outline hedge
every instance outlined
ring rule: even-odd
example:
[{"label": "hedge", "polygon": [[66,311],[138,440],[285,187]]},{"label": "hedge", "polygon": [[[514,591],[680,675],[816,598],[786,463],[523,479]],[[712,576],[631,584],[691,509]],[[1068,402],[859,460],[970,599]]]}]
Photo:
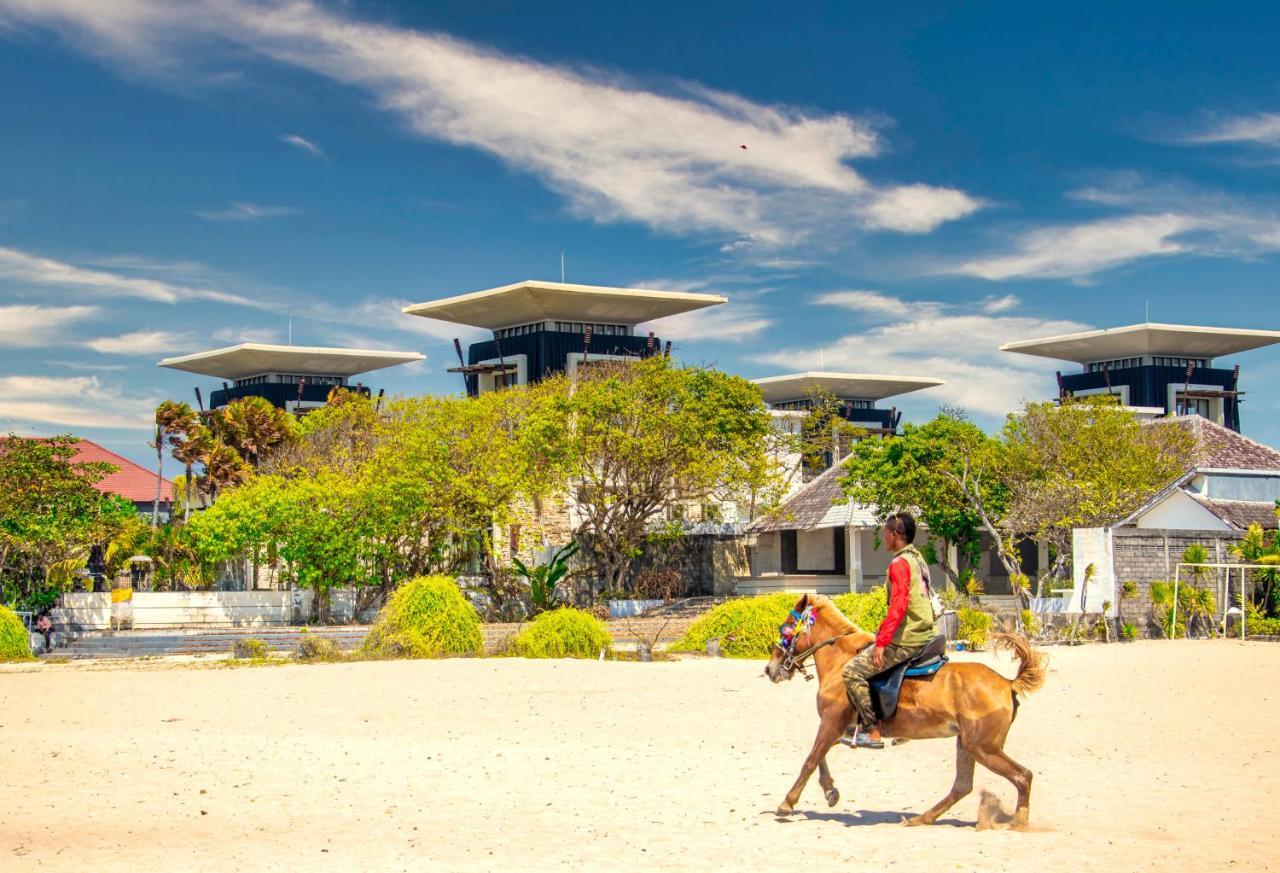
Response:
[{"label": "hedge", "polygon": [[588,612],[570,608],[561,608],[541,613],[515,638],[511,652],[519,657],[532,658],[596,658],[602,649],[607,650],[613,642],[605,624]]},{"label": "hedge", "polygon": [[[746,658],[767,658],[779,636],[779,628],[801,595],[794,591],[731,599],[719,605],[694,622],[673,648],[682,651],[704,651],[708,640],[715,638],[720,640],[720,651],[729,657]],[[831,599],[846,617],[860,628],[874,632],[883,620],[887,609],[884,589],[861,594],[847,593]]]},{"label": "hedge", "polygon": [[0,606],[0,662],[28,661],[34,658],[30,648],[29,634],[25,626],[16,613],[4,606]]},{"label": "hedge", "polygon": [[453,578],[446,576],[428,576],[414,579],[395,591],[380,612],[360,650],[364,655],[374,657],[432,658],[449,655],[471,655],[483,653],[483,642],[479,618],[474,608],[462,594]]}]

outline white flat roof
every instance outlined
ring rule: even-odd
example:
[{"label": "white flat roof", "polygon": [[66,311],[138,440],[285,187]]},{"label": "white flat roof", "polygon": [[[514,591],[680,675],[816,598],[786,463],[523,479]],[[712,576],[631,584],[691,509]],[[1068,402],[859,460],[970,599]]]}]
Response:
[{"label": "white flat roof", "polygon": [[753,383],[761,387],[766,402],[773,403],[804,399],[815,389],[826,391],[838,397],[872,400],[877,400],[945,384],[943,380],[934,378],[898,375],[863,374],[811,371],[806,372],[754,379]]},{"label": "white flat roof", "polygon": [[424,355],[416,352],[243,343],[238,345],[161,360],[158,366],[225,379],[238,379],[268,373],[306,374],[350,377],[373,370],[424,359]]},{"label": "white flat roof", "polygon": [[609,287],[527,280],[513,284],[408,306],[403,309],[405,313],[493,330],[548,320],[636,325],[642,322],[725,303],[728,298],[712,294]]},{"label": "white flat roof", "polygon": [[1001,350],[1085,364],[1119,358],[1151,355],[1213,358],[1263,347],[1280,342],[1280,331],[1150,323],[1142,323],[1121,327],[1012,342],[1002,345]]}]

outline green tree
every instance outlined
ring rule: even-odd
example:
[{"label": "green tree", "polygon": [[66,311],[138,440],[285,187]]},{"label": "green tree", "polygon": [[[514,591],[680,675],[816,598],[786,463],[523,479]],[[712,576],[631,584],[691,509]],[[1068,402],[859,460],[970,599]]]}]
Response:
[{"label": "green tree", "polygon": [[158,405],[154,415],[154,439],[151,445],[156,451],[157,459],[155,499],[152,510],[151,525],[154,530],[159,524],[159,509],[162,493],[163,461],[164,450],[168,442],[168,438],[173,434],[185,431],[198,423],[198,417],[188,404],[166,400]]},{"label": "green tree", "polygon": [[1280,608],[1280,544],[1280,538],[1275,531],[1264,531],[1260,525],[1255,523],[1250,525],[1241,541],[1230,547],[1230,554],[1241,563],[1266,565],[1265,569],[1254,569],[1249,574],[1254,585],[1252,599],[1255,606],[1266,614],[1275,614]]},{"label": "green tree", "polygon": [[235,449],[241,457],[251,465],[257,467],[269,452],[296,439],[297,423],[293,416],[261,397],[249,396],[234,400],[210,418],[211,428],[216,436],[225,444]]},{"label": "green tree", "polygon": [[171,432],[168,439],[173,457],[183,465],[184,471],[182,482],[184,497],[183,521],[189,520],[192,502],[192,493],[194,481],[194,468],[195,464],[204,462],[213,446],[212,432],[194,417],[180,429]]},{"label": "green tree", "polygon": [[699,367],[679,368],[662,356],[634,362],[600,362],[580,372],[573,390],[559,393],[546,410],[552,421],[568,423],[569,486],[583,519],[577,530],[610,591],[623,589],[630,563],[644,541],[648,529],[667,506],[681,502],[700,504],[720,500],[750,501],[752,494],[767,491],[770,478],[779,474],[768,461],[772,422],[757,387],[742,378]]}]

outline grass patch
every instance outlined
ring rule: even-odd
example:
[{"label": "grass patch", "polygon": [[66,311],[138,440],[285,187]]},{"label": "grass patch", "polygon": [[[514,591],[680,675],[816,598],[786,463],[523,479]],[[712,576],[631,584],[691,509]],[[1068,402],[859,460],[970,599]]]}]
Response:
[{"label": "grass patch", "polygon": [[451,655],[475,655],[484,652],[479,617],[474,608],[464,597],[453,578],[445,576],[417,577],[391,594],[359,651],[366,657],[385,658],[432,658]]},{"label": "grass patch", "polygon": [[511,653],[519,657],[532,658],[597,658],[602,649],[607,650],[612,646],[612,640],[605,624],[590,613],[570,608],[562,608],[544,612],[537,616],[534,621],[522,630],[512,643]]}]

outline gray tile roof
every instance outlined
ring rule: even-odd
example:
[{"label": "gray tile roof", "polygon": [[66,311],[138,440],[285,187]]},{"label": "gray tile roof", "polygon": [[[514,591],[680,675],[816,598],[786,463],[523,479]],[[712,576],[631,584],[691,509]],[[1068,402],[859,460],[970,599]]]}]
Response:
[{"label": "gray tile roof", "polygon": [[784,503],[780,513],[774,517],[758,520],[750,527],[753,532],[765,532],[783,530],[802,530],[849,526],[874,528],[879,524],[874,507],[848,502],[839,481],[846,474],[842,465],[836,465],[805,485]]},{"label": "gray tile roof", "polygon": [[1193,415],[1176,419],[1177,425],[1191,431],[1196,441],[1195,466],[1201,469],[1239,469],[1280,471],[1280,452],[1202,417]]},{"label": "gray tile roof", "polygon": [[1278,521],[1275,503],[1248,501],[1212,500],[1192,495],[1194,499],[1212,513],[1236,529],[1245,530],[1252,524],[1258,524],[1264,529],[1276,530]]}]

